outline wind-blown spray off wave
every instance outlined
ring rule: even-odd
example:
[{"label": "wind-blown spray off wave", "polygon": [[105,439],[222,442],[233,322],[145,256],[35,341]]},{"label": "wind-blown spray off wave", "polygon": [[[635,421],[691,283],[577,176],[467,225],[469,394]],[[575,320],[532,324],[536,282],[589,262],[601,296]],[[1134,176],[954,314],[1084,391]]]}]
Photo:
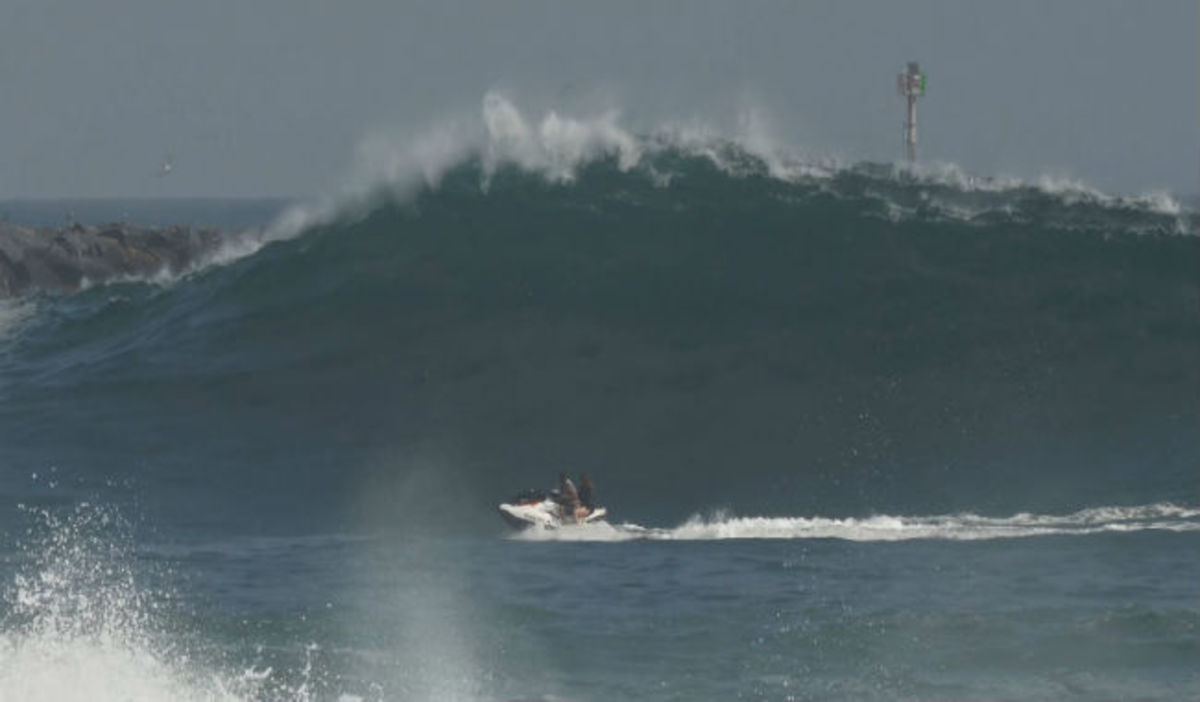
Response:
[{"label": "wind-blown spray off wave", "polygon": [[1030,182],[1018,178],[972,176],[953,164],[940,163],[909,167],[866,163],[851,165],[828,159],[810,161],[772,135],[766,121],[757,112],[744,112],[733,135],[699,123],[667,123],[641,134],[622,126],[616,109],[591,117],[569,117],[551,109],[539,119],[529,119],[513,101],[498,92],[488,92],[483,101],[481,120],[450,120],[413,139],[378,132],[361,142],[348,184],[340,194],[325,201],[292,207],[250,245],[231,254],[244,255],[266,242],[291,237],[315,225],[369,210],[382,198],[407,200],[423,189],[438,189],[448,174],[468,163],[478,164],[481,186],[486,190],[496,173],[509,167],[540,176],[550,183],[564,185],[576,182],[585,168],[600,162],[610,161],[621,173],[642,175],[667,188],[684,174],[678,168],[680,159],[701,159],[733,178],[766,177],[784,184],[805,185],[835,196],[863,197],[874,202],[888,218],[934,215],[964,221],[998,217],[1027,222],[1052,215],[1066,226],[1088,226],[1088,218],[1080,218],[1080,206],[1098,207],[1108,211],[1160,215],[1151,229],[1195,234],[1195,223],[1169,194],[1158,191],[1136,196],[1109,196],[1076,180],[1044,176]]},{"label": "wind-blown spray off wave", "polygon": [[1019,514],[1008,517],[989,517],[966,513],[934,516],[897,516],[881,515],[864,518],[780,517],[739,517],[718,513],[710,517],[695,516],[675,528],[652,528],[626,523],[613,525],[602,523],[557,529],[529,529],[513,534],[513,539],[531,541],[627,541],[635,540],[702,541],[737,539],[836,539],[865,542],[883,542],[921,540],[967,541],[1150,531],[1200,532],[1200,509],[1163,503],[1143,506],[1090,508],[1066,515]]},{"label": "wind-blown spray off wave", "polygon": [[733,135],[699,123],[666,123],[641,134],[621,125],[617,109],[586,117],[569,117],[551,109],[539,119],[529,119],[511,99],[492,91],[484,96],[480,119],[447,119],[415,138],[379,132],[360,142],[353,167],[340,190],[312,201],[288,206],[269,225],[226,232],[195,253],[192,261],[154,268],[152,274],[128,273],[99,279],[103,284],[137,281],[166,284],[213,266],[222,266],[254,254],[273,242],[295,238],[316,228],[360,219],[384,201],[411,202],[423,191],[439,189],[447,176],[466,167],[475,171],[484,192],[498,173],[513,168],[561,186],[577,182],[583,171],[602,163],[611,163],[621,173],[646,179],[665,189],[687,175],[687,160],[702,160],[731,178],[764,178],[802,188],[802,192],[861,200],[871,215],[893,220],[944,219],[983,226],[1001,221],[1103,231],[1192,234],[1199,232],[1196,214],[1187,211],[1167,193],[1158,191],[1132,196],[1109,196],[1079,181],[1045,175],[1032,181],[1011,177],[978,177],[948,163],[903,166],[873,163],[846,164],[833,159],[809,160],[773,136],[757,111],[743,114]]}]

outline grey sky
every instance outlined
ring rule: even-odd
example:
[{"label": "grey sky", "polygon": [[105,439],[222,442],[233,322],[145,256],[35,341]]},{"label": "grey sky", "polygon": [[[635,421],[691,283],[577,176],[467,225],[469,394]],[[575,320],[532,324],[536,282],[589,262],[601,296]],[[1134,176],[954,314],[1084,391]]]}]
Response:
[{"label": "grey sky", "polygon": [[[1200,21],[1195,0],[1015,2],[1011,0],[890,2],[672,2],[653,0],[588,2],[391,2],[260,0],[170,2],[161,0],[0,0],[0,198],[35,196],[307,195],[331,190],[348,170],[357,144],[374,129],[420,132],[442,118],[476,116],[485,91],[499,88],[531,116],[548,106],[579,115],[617,106],[624,125],[643,131],[663,121],[696,119],[727,128],[747,105],[763,110],[781,139],[806,155],[885,161],[901,158],[902,100],[894,93],[894,76],[910,58],[920,60],[928,76],[928,95],[920,105],[922,158],[957,163],[973,174],[1071,177],[1111,192],[1200,191],[1200,72],[1197,48]],[[153,175],[164,152],[175,155],[176,171],[164,179]]]}]

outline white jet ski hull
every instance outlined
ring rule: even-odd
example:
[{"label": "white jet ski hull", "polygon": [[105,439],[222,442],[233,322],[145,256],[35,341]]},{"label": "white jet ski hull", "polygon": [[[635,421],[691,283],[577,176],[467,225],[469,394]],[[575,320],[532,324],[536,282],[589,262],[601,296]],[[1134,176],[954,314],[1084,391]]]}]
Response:
[{"label": "white jet ski hull", "polygon": [[517,502],[500,504],[498,508],[502,517],[514,528],[522,528],[537,527],[549,529],[556,529],[561,527],[592,523],[603,520],[607,510],[603,507],[597,507],[579,521],[568,519],[564,520],[560,513],[559,505],[549,498],[535,502]]}]

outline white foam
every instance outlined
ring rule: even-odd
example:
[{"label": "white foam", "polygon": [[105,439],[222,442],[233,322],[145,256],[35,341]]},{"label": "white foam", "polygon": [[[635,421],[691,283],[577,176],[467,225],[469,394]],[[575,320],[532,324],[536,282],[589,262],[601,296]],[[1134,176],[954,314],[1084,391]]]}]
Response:
[{"label": "white foam", "polygon": [[[674,174],[656,172],[652,157],[669,150],[709,160],[720,170],[735,177],[765,171],[768,176],[785,182],[824,181],[856,166],[828,156],[821,159],[806,158],[791,144],[778,137],[769,112],[758,106],[742,106],[731,134],[698,119],[666,122],[640,135],[621,123],[619,110],[610,108],[591,115],[567,115],[552,109],[537,117],[530,117],[508,95],[492,90],[483,97],[480,128],[469,120],[446,119],[414,140],[380,133],[367,137],[359,147],[349,190],[336,198],[336,202],[363,202],[362,194],[388,185],[395,196],[404,197],[416,182],[435,187],[447,170],[471,158],[479,158],[483,167],[483,188],[499,168],[512,165],[556,183],[572,183],[581,167],[604,158],[615,158],[621,171],[643,170],[662,186],[670,186]],[[1158,191],[1136,196],[1109,196],[1075,178],[1059,175],[1043,175],[1031,181],[1014,177],[973,177],[955,163],[931,162],[894,168],[893,174],[967,193],[1005,194],[1032,189],[1061,199],[1067,205],[1086,203],[1108,208],[1135,209],[1179,218],[1184,210],[1168,193]],[[970,219],[982,210],[964,205],[943,204],[940,210],[948,216]],[[325,216],[341,213],[339,207],[323,208]],[[1176,231],[1189,231],[1186,221],[1177,222]],[[1006,208],[1008,203],[992,203],[983,209]],[[757,167],[748,168],[751,159]]]},{"label": "white foam", "polygon": [[169,700],[239,700],[243,698],[217,680],[207,683],[187,679],[150,648],[127,646],[123,642],[81,638],[60,640],[43,637],[29,638],[0,635],[0,699],[27,702],[157,702]]},{"label": "white foam", "polygon": [[31,299],[9,299],[0,301],[0,342],[4,342],[18,332],[22,325],[36,310],[36,305]]},{"label": "white foam", "polygon": [[707,517],[695,516],[675,528],[657,529],[628,524],[614,526],[599,524],[553,530],[529,530],[519,533],[516,538],[534,541],[624,541],[640,539],[684,541],[740,539],[838,539],[866,542],[924,540],[950,540],[961,541],[1160,530],[1179,532],[1200,531],[1200,508],[1159,503],[1139,506],[1111,506],[1091,508],[1064,515],[1048,515],[1021,513],[1006,517],[990,517],[967,513],[927,516],[904,516],[880,515],[863,518],[794,517],[738,517],[720,513]]},{"label": "white foam", "polygon": [[501,166],[511,164],[526,170],[539,173],[552,182],[569,182],[574,180],[578,167],[601,158],[616,157],[619,169],[627,171],[638,165],[644,152],[642,141],[618,125],[619,113],[613,108],[589,118],[565,117],[552,109],[536,121],[529,121],[511,100],[495,91],[486,94],[483,101],[483,120],[486,127],[487,141],[484,157],[484,172],[489,175]]},{"label": "white foam", "polygon": [[228,702],[269,698],[302,701],[312,700],[311,657],[298,685],[288,686],[269,669],[223,670],[203,664],[180,643],[183,639],[168,627],[159,607],[166,593],[154,593],[139,582],[134,570],[129,527],[115,510],[83,504],[63,516],[34,511],[37,523],[27,534],[31,541],[22,545],[22,566],[4,592],[7,612],[0,635],[0,702],[142,702],[189,701]]},{"label": "white foam", "polygon": [[1025,189],[1033,189],[1058,198],[1065,205],[1089,204],[1110,209],[1136,209],[1159,215],[1179,217],[1184,213],[1184,209],[1176,199],[1164,190],[1150,190],[1144,193],[1127,195],[1109,195],[1089,185],[1081,179],[1061,174],[1042,174],[1030,180],[1009,176],[981,177],[967,173],[958,164],[947,162],[925,162],[904,166],[905,171],[928,183],[947,186],[965,192],[1005,194]]},{"label": "white foam", "polygon": [[526,541],[568,541],[611,542],[632,540],[646,537],[647,532],[644,528],[629,524],[613,525],[606,522],[596,522],[588,524],[574,525],[557,529],[531,528],[512,533],[512,539]]}]

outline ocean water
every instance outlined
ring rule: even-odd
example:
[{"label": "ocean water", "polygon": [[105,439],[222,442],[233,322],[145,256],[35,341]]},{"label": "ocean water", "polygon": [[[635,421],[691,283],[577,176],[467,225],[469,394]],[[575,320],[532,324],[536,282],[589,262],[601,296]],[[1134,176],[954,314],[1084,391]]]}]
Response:
[{"label": "ocean water", "polygon": [[[487,98],[481,138],[370,146],[361,184],[328,202],[232,201],[8,202],[11,222],[112,219],[258,229],[211,264],[178,279],[97,284],[76,294],[3,302],[0,315],[0,700],[1194,700],[1200,691],[1200,240],[1196,214],[1163,195],[1118,198],[1072,183],[970,177],[951,167],[802,163],[747,144],[676,131],[637,137],[611,120],[527,119],[500,97]],[[549,486],[559,471],[591,473],[610,523],[553,532],[511,533],[494,507],[520,488]]]}]

